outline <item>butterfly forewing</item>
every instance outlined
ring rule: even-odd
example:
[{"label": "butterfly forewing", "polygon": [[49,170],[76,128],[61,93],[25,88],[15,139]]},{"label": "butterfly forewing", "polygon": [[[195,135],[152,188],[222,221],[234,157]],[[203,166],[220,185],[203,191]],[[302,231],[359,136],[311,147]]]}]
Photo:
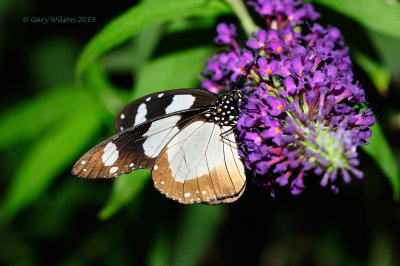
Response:
[{"label": "butterfly forewing", "polygon": [[191,89],[180,89],[178,90],[173,90],[150,94],[130,103],[120,112],[115,121],[114,126],[117,132],[124,130],[133,126],[136,126],[147,121],[158,119],[176,113],[188,110],[206,109],[213,105],[217,97],[217,96],[203,90]]},{"label": "butterfly forewing", "polygon": [[200,114],[189,123],[176,135],[170,141],[163,149],[155,162],[152,173],[155,187],[168,197],[183,203],[187,203],[198,202],[210,204],[215,204],[223,202],[232,202],[238,198],[243,190],[246,182],[245,178],[243,165],[239,159],[236,145],[228,139],[234,139],[232,131],[222,138],[223,128],[216,124],[211,122],[207,122]]},{"label": "butterfly forewing", "polygon": [[137,126],[129,130],[123,131],[101,143],[82,156],[73,167],[72,173],[82,177],[95,178],[107,178],[131,172],[135,169],[142,168],[152,169],[154,162],[161,150],[178,131],[200,111],[189,111],[184,113],[165,117],[154,121],[148,121]]}]

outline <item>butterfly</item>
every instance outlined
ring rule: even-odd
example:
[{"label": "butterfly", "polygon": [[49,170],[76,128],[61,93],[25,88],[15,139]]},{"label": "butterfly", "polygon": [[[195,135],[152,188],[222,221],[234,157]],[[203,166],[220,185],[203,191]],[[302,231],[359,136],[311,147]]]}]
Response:
[{"label": "butterfly", "polygon": [[239,113],[239,102],[243,100],[240,91],[234,90],[227,94],[216,95],[204,90],[196,89],[179,89],[150,94],[132,102],[122,109],[114,123],[117,134],[100,143],[82,156],[75,164],[72,170],[72,174],[85,178],[110,178],[129,173],[136,169],[152,169],[152,177],[155,187],[167,197],[185,204],[197,202],[211,205],[236,201],[242,194],[246,185],[246,178],[243,164],[238,154],[238,148],[234,134]]}]

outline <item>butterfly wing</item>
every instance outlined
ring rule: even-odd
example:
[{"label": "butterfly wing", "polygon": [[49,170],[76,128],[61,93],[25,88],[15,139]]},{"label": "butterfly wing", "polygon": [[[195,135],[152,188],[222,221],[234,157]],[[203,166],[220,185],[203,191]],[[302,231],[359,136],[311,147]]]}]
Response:
[{"label": "butterfly wing", "polygon": [[150,120],[156,120],[171,115],[171,114],[183,112],[190,109],[191,110],[204,109],[209,107],[214,103],[217,98],[217,96],[205,90],[193,89],[178,89],[150,94],[132,102],[121,110],[114,123],[114,127],[118,133],[119,132],[126,129],[140,124]]},{"label": "butterfly wing", "polygon": [[126,106],[119,114],[114,124],[117,134],[101,143],[82,156],[76,163],[73,168],[72,173],[81,177],[96,178],[107,178],[131,172],[135,169],[142,168],[152,169],[155,160],[161,150],[168,142],[184,125],[201,112],[210,108],[218,97],[206,91],[195,89],[181,89],[151,94],[134,101]]},{"label": "butterfly wing", "polygon": [[106,140],[93,148],[81,157],[75,164],[71,172],[76,175],[87,178],[110,178],[122,174],[126,174],[136,169],[143,168],[152,169],[155,160],[162,149],[179,130],[192,119],[192,117],[197,115],[199,111],[189,111],[184,113],[169,116],[153,121],[148,121],[137,126],[121,132]]},{"label": "butterfly wing", "polygon": [[183,203],[190,203],[197,202],[209,204],[216,204],[224,202],[231,202],[239,198],[244,190],[246,179],[243,164],[239,158],[235,139],[230,127],[222,127],[217,124],[208,121],[200,114],[190,122],[176,134],[162,150],[154,164],[152,174],[155,187],[162,193],[168,197]]}]

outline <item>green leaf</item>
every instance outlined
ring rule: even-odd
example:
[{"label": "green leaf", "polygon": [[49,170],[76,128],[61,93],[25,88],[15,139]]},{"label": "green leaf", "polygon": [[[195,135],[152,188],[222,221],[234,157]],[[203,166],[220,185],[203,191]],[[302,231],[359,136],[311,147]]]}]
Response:
[{"label": "green leaf", "polygon": [[122,175],[116,178],[114,182],[112,193],[108,201],[99,213],[99,217],[101,220],[105,220],[111,217],[122,207],[133,199],[142,189],[148,180],[150,180],[150,174],[149,170],[144,170],[140,169],[126,175]]},{"label": "green leaf", "polygon": [[372,131],[372,137],[367,140],[371,143],[362,146],[363,150],[370,156],[373,158],[373,159],[381,169],[388,179],[392,187],[395,199],[398,200],[399,199],[400,179],[398,166],[393,152],[390,146],[385,137],[377,119],[371,129]]},{"label": "green leaf", "polygon": [[123,107],[124,101],[115,88],[114,88],[104,70],[96,62],[88,67],[88,69],[85,73],[84,83],[85,87],[89,90],[91,94],[96,100],[96,102],[100,103],[103,107],[101,108],[108,111],[113,116],[117,114]]},{"label": "green leaf", "polygon": [[152,247],[149,253],[148,254],[147,265],[154,266],[161,266],[170,265],[168,262],[170,261],[171,255],[171,243],[170,245],[171,240],[169,236],[166,231],[167,231],[165,226],[158,230],[158,231],[153,242],[151,246]]},{"label": "green leaf", "polygon": [[367,55],[356,49],[352,49],[352,53],[356,62],[360,65],[369,76],[380,94],[384,96],[388,94],[389,87],[390,81],[390,72],[385,65],[383,65],[375,61]]},{"label": "green leaf", "polygon": [[216,0],[211,1],[207,0],[176,0],[172,1],[158,0],[141,3],[133,7],[116,18],[106,25],[87,45],[79,58],[76,70],[77,77],[81,76],[88,66],[104,53],[126,41],[142,30],[150,26],[166,22],[179,17],[203,17],[216,16],[222,14],[228,14],[231,12],[229,8],[224,2]]},{"label": "green leaf", "polygon": [[138,75],[138,79],[134,91],[133,97],[134,99],[154,92],[172,89],[194,87],[199,81],[198,76],[202,68],[204,68],[205,61],[209,55],[209,48],[205,47],[196,47],[160,57],[150,62],[142,68]]},{"label": "green leaf", "polygon": [[184,266],[199,265],[200,259],[205,253],[214,236],[223,223],[226,216],[226,206],[222,205],[214,206],[193,205],[185,207],[181,221],[178,225],[178,231],[176,234],[174,245],[174,251],[171,265]]},{"label": "green leaf", "polygon": [[248,11],[245,4],[240,0],[225,0],[231,7],[235,14],[239,20],[248,37],[250,38],[255,31],[256,33],[259,29],[259,27],[255,24],[253,19],[248,12]]},{"label": "green leaf", "polygon": [[105,54],[99,59],[99,63],[106,72],[110,74],[127,75],[131,74],[133,62],[136,62],[136,60],[134,61],[132,56],[132,52],[131,45],[125,44]]},{"label": "green leaf", "polygon": [[400,51],[399,47],[400,39],[393,38],[389,36],[379,33],[372,31],[367,32],[368,37],[371,42],[371,44],[381,60],[383,61],[385,66],[389,69],[392,74],[392,79],[398,83],[400,80]]},{"label": "green leaf", "polygon": [[11,181],[10,185],[0,208],[0,222],[5,223],[11,219],[22,209],[28,205],[34,200],[39,197],[57,176],[59,174],[67,168],[71,167],[74,159],[78,156],[85,144],[91,140],[100,127],[101,123],[97,112],[89,108],[87,110],[71,113],[70,116],[58,122],[58,126],[49,129],[47,134],[43,134],[27,152]]},{"label": "green leaf", "polygon": [[190,20],[184,18],[173,20],[168,26],[166,30],[167,34],[180,32],[192,30],[199,30],[212,29],[216,23],[217,18],[215,17],[205,17],[203,18],[192,19]]},{"label": "green leaf", "polygon": [[44,129],[48,129],[51,125],[56,123],[64,117],[69,115],[71,111],[71,105],[73,104],[74,110],[80,110],[84,108],[97,109],[97,104],[91,98],[89,94],[83,90],[72,86],[66,86],[51,90],[41,94],[31,99],[22,102],[2,113],[0,117],[0,148],[9,147],[18,143],[32,140],[41,133]]},{"label": "green leaf", "polygon": [[155,25],[147,28],[138,33],[135,37],[133,41],[132,50],[131,61],[132,68],[134,73],[138,73],[142,66],[146,64],[149,60],[153,54],[162,37],[165,28],[160,25]]},{"label": "green leaf", "polygon": [[400,4],[398,1],[370,0],[334,0],[336,1],[328,0],[313,0],[312,2],[318,3],[345,15],[353,19],[367,28],[400,39]]}]

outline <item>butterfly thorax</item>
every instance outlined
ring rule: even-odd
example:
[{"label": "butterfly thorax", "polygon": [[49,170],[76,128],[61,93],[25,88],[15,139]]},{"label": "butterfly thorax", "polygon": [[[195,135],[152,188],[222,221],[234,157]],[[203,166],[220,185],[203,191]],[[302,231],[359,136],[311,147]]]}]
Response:
[{"label": "butterfly thorax", "polygon": [[239,104],[242,98],[242,94],[238,91],[234,91],[228,94],[220,95],[217,100],[214,107],[205,115],[210,121],[214,121],[221,126],[236,126],[237,121],[239,116]]}]

